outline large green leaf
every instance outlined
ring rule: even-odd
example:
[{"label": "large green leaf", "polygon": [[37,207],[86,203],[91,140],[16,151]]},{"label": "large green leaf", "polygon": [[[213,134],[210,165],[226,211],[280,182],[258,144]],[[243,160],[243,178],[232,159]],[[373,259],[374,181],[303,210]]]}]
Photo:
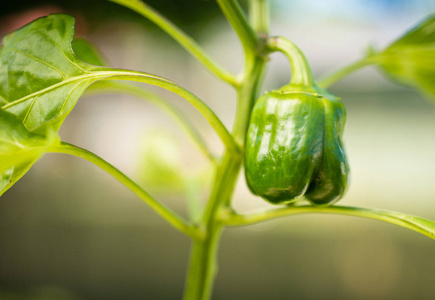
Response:
[{"label": "large green leaf", "polygon": [[95,50],[85,41],[80,39],[73,42],[74,50],[78,52],[81,60],[73,53],[72,42],[74,35],[74,18],[64,14],[57,14],[38,19],[31,23],[6,36],[3,40],[3,46],[0,51],[0,196],[21,178],[45,151],[58,140],[56,132],[83,92],[90,84],[102,77],[94,74],[99,68],[89,64],[100,65],[102,61]]},{"label": "large green leaf", "polygon": [[[88,44],[78,41],[72,43],[74,36],[74,18],[65,14],[54,14],[34,21],[4,37],[3,45],[0,49],[0,110],[13,114],[18,123],[28,132],[45,137],[56,132],[87,87],[96,81],[107,79],[130,80],[151,84],[165,88],[183,97],[199,110],[207,119],[219,135],[228,148],[239,149],[231,135],[219,119],[207,105],[190,92],[171,81],[158,76],[142,72],[112,69],[100,66],[103,62],[99,57],[96,51]],[[24,160],[25,153],[15,152],[12,148],[4,152],[0,162],[3,166],[0,172],[0,188],[4,189],[8,188],[25,173],[40,155],[32,155]],[[79,57],[73,52],[73,47],[79,53]],[[9,118],[1,114],[0,119],[5,118]],[[1,127],[2,132],[8,129]]]},{"label": "large green leaf", "polygon": [[435,101],[435,15],[432,15],[389,46],[376,58],[376,60],[384,72],[393,79],[403,84],[416,88]]},{"label": "large green leaf", "polygon": [[90,61],[97,64],[101,64],[101,59],[95,57],[91,58],[89,54],[83,55],[84,62],[74,54],[71,44],[74,34],[74,18],[64,14],[54,14],[34,21],[6,36],[3,40],[3,46],[0,50],[0,108],[16,115],[28,130],[43,135],[50,129],[58,130],[64,120],[86,88],[95,81],[107,79],[124,80],[131,80],[154,85],[167,89],[179,95],[191,103],[208,121],[228,147],[238,151],[238,146],[229,132],[212,110],[202,101],[192,93],[169,80],[158,76],[142,72],[114,69],[89,64],[84,61]]},{"label": "large green leaf", "polygon": [[43,136],[29,132],[17,118],[12,114],[0,109],[0,192],[0,196],[25,174],[29,169],[43,153],[47,151],[49,147],[60,141],[54,131],[48,132],[48,136]]},{"label": "large green leaf", "polygon": [[97,79],[93,71],[99,71],[99,67],[88,64],[76,57],[72,49],[71,42],[74,36],[74,18],[64,14],[55,14],[34,21],[4,37],[3,44],[0,54],[0,105],[2,109],[12,113],[21,121],[28,130],[37,133],[44,134],[50,129],[58,130],[63,121],[86,88]]},{"label": "large green leaf", "polygon": [[104,58],[91,43],[81,37],[73,40],[74,34],[74,18],[64,14],[55,14],[34,21],[12,33],[6,36],[3,41],[4,46],[0,51],[0,107],[16,115],[30,131],[43,134],[49,129],[57,130],[86,88],[91,84],[103,77],[96,71],[109,70],[97,67],[106,65]]}]

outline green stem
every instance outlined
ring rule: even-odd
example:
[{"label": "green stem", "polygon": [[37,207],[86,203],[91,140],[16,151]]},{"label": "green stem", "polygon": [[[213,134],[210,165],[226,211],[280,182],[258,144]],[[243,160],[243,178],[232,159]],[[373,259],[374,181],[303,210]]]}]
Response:
[{"label": "green stem", "polygon": [[322,78],[318,81],[318,86],[319,86],[323,88],[327,88],[329,87],[338,81],[349,75],[354,72],[364,67],[371,65],[376,64],[376,58],[373,56],[369,56],[355,62],[349,65],[344,67],[333,73]]},{"label": "green stem", "polygon": [[207,208],[201,223],[206,236],[203,240],[194,240],[191,255],[190,267],[189,267],[184,298],[186,300],[206,300],[210,297],[217,268],[217,260],[216,256],[220,237],[222,230],[222,225],[218,219],[218,213],[226,199],[230,199],[238,176],[242,160],[240,154],[227,151],[221,163],[218,167],[215,175],[215,179]]},{"label": "green stem", "polygon": [[250,12],[249,16],[252,27],[259,36],[267,36],[269,29],[270,20],[269,19],[270,15],[269,10],[269,0],[250,0],[249,2],[250,8]]},{"label": "green stem", "polygon": [[174,24],[155,10],[140,0],[108,0],[110,1],[129,8],[134,11],[147,18],[158,26],[175,40],[190,53],[212,73],[219,78],[233,86],[237,86],[238,82],[236,77],[219,66],[212,60],[194,40],[181,30]]},{"label": "green stem", "polygon": [[205,142],[197,130],[180,111],[162,98],[158,94],[139,86],[111,81],[99,81],[90,86],[86,92],[89,93],[126,93],[148,101],[152,103],[175,120],[189,135],[194,143],[203,154],[213,162],[215,162],[216,158],[208,148]]},{"label": "green stem", "polygon": [[303,214],[315,213],[326,214],[334,214],[354,216],[377,220],[393,224],[416,231],[429,237],[435,240],[435,222],[418,217],[406,215],[400,213],[383,210],[362,208],[357,207],[335,206],[322,207],[312,206],[298,206],[294,207],[286,207],[255,213],[244,215],[236,214],[229,210],[223,211],[221,213],[221,221],[227,226],[246,226],[282,217]]},{"label": "green stem", "polygon": [[99,167],[105,171],[134,193],[174,227],[193,239],[198,240],[204,236],[197,227],[188,224],[173,211],[162,203],[155,199],[131,179],[109,163],[95,154],[89,151],[67,143],[62,142],[61,144],[51,147],[48,152],[62,153],[71,155],[85,159]]},{"label": "green stem", "polygon": [[145,83],[161,87],[177,94],[192,104],[207,120],[219,136],[226,147],[235,151],[240,151],[240,147],[236,143],[231,134],[212,110],[202,101],[192,93],[178,85],[172,81],[152,74],[136,71],[123,70],[99,67],[91,72],[87,72],[84,74],[68,78],[60,82],[11,102],[8,103],[0,108],[5,109],[16,105],[29,99],[72,82],[89,82],[89,84],[101,80],[127,80]]},{"label": "green stem", "polygon": [[111,69],[105,69],[101,68],[103,71],[93,72],[89,75],[92,79],[97,78],[100,80],[127,80],[140,82],[150,84],[161,87],[177,94],[192,104],[207,120],[219,136],[226,147],[235,151],[240,151],[240,147],[236,143],[232,136],[214,112],[202,101],[192,93],[173,82],[167,79],[146,73],[134,71]]},{"label": "green stem", "polygon": [[272,52],[278,51],[283,53],[287,57],[291,64],[291,70],[292,74],[291,78],[290,85],[307,86],[311,87],[315,85],[313,75],[311,69],[308,62],[306,58],[302,52],[294,43],[287,39],[283,37],[272,37],[268,39],[267,44],[269,51]]},{"label": "green stem", "polygon": [[237,144],[243,146],[245,142],[245,138],[248,127],[252,109],[258,97],[263,80],[263,77],[266,64],[264,57],[256,57],[247,63],[248,69],[245,71],[246,77],[243,84],[238,91],[238,99],[236,111],[236,115],[233,132],[233,136]]},{"label": "green stem", "polygon": [[250,25],[243,11],[237,1],[238,0],[216,0],[226,18],[233,28],[241,41],[246,57],[257,51],[258,43],[259,39],[257,35],[253,29]]},{"label": "green stem", "polygon": [[[217,254],[220,237],[223,229],[223,225],[220,220],[220,212],[229,207],[234,189],[241,167],[243,157],[242,153],[227,149],[220,164],[217,167],[215,178],[209,200],[202,219],[201,226],[206,234],[205,239],[193,241],[190,263],[184,296],[184,300],[206,300],[210,298],[214,281],[217,271]],[[236,114],[236,118],[233,129],[233,135],[238,144],[243,145],[251,111],[261,85],[265,63],[265,59],[257,55],[262,52],[256,51],[261,47],[260,40],[256,38],[257,42],[250,50],[246,50],[249,54],[245,56],[245,67],[240,85],[237,90],[238,100],[238,105]],[[240,20],[238,14],[233,11],[224,11],[232,8],[233,1],[219,1],[222,8],[228,19],[235,18],[229,21],[235,28],[247,20]]]}]

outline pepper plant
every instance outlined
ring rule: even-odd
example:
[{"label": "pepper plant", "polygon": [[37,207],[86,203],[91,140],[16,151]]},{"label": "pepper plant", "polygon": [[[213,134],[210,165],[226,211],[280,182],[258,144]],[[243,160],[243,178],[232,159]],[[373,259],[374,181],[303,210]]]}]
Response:
[{"label": "pepper plant", "polygon": [[[163,16],[140,0],[110,0],[136,12],[152,21],[173,38],[218,79],[233,87],[237,94],[237,106],[233,128],[228,130],[208,105],[191,92],[172,81],[146,72],[109,68],[94,47],[84,40],[75,37],[73,16],[65,14],[53,14],[36,20],[5,36],[0,51],[0,195],[13,186],[44,153],[65,153],[85,159],[101,168],[138,196],[168,223],[192,240],[191,256],[185,286],[184,299],[197,300],[210,299],[218,264],[217,255],[220,239],[225,228],[250,225],[280,217],[314,213],[347,215],[379,220],[407,228],[435,239],[435,222],[418,217],[379,209],[332,205],[344,195],[348,180],[349,169],[341,138],[345,121],[345,109],[339,98],[327,92],[327,88],[350,73],[367,66],[377,66],[391,79],[419,90],[431,100],[435,100],[435,16],[429,17],[384,50],[370,52],[360,60],[320,80],[316,80],[304,55],[288,38],[270,35],[268,0],[249,0],[248,13],[242,9],[237,0],[216,0],[222,12],[238,36],[244,52],[244,66],[239,74],[232,74],[213,61],[196,42]],[[202,213],[199,218],[184,219],[141,187],[134,181],[108,162],[87,150],[61,140],[57,133],[63,122],[86,89],[94,93],[111,91],[132,94],[155,102],[178,119],[214,166],[214,177],[205,206],[194,208]],[[181,96],[198,110],[218,134],[224,146],[223,154],[217,156],[203,140],[196,130],[169,104],[142,86],[132,85],[127,82],[132,81],[160,87]],[[236,213],[232,205],[234,188],[244,161],[248,185],[253,193],[279,206],[273,209],[247,214]],[[278,90],[259,95],[263,82],[263,76],[270,54],[275,52],[281,52],[289,59],[292,75],[290,83]]]}]

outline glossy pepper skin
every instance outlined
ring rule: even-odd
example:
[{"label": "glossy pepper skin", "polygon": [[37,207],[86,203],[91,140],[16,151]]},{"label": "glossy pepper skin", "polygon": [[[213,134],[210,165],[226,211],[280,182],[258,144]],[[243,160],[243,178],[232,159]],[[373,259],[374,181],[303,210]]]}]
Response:
[{"label": "glossy pepper skin", "polygon": [[286,88],[267,93],[258,100],[253,109],[246,139],[245,162],[245,174],[249,188],[253,193],[262,197],[273,204],[287,204],[297,201],[302,195],[314,205],[329,205],[343,197],[348,180],[349,170],[341,139],[345,120],[345,110],[343,104],[335,97],[322,90],[305,90]]}]

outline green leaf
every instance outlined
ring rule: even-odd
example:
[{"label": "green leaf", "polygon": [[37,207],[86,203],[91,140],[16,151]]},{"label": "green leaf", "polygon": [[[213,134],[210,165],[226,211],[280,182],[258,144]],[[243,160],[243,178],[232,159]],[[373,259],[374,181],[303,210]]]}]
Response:
[{"label": "green leaf", "polygon": [[[73,52],[71,42],[74,36],[74,18],[64,14],[55,14],[34,21],[6,36],[3,40],[3,46],[0,50],[0,108],[13,114],[21,121],[27,130],[37,134],[46,135],[49,130],[57,131],[66,117],[73,108],[87,87],[98,80],[110,79],[119,80],[130,80],[150,84],[164,88],[177,94],[191,103],[207,120],[228,148],[235,151],[240,151],[239,146],[222,122],[206,104],[193,94],[170,80],[154,75],[143,72],[113,69],[88,64],[77,57]],[[87,56],[82,59],[95,61],[95,57],[91,59]]]},{"label": "green leaf", "polygon": [[375,57],[376,61],[384,72],[394,80],[417,89],[430,98],[435,101],[435,14],[430,16],[425,20],[389,46],[381,53]]},{"label": "green leaf", "polygon": [[29,169],[43,153],[47,151],[49,147],[59,142],[57,135],[53,131],[49,132],[47,136],[43,136],[29,132],[23,125],[14,115],[0,109],[0,192],[0,196],[25,174]]},{"label": "green leaf", "polygon": [[[74,36],[74,18],[64,14],[55,14],[34,21],[6,36],[3,40],[3,46],[0,50],[0,108],[14,114],[23,123],[27,130],[44,135],[51,129],[58,130],[65,118],[73,108],[87,87],[96,81],[106,79],[131,80],[154,85],[164,88],[177,94],[191,103],[207,120],[215,130],[227,147],[235,151],[240,151],[239,146],[222,122],[206,104],[193,94],[170,80],[154,75],[143,72],[113,69],[88,64],[77,57],[73,52],[71,42]],[[89,56],[82,58],[88,60]]]},{"label": "green leaf", "polygon": [[108,64],[101,53],[99,51],[96,47],[87,40],[83,38],[77,38],[72,41],[72,48],[76,56],[85,62],[89,64],[90,64],[98,66],[107,66]]},{"label": "green leaf", "polygon": [[[208,106],[192,93],[169,80],[155,75],[135,71],[112,69],[95,65],[104,63],[93,48],[84,42],[77,41],[72,44],[74,36],[74,18],[64,14],[54,14],[34,21],[4,37],[3,45],[0,49],[0,109],[3,113],[0,117],[1,122],[11,123],[9,115],[13,114],[16,123],[21,125],[18,145],[31,145],[25,147],[26,151],[22,151],[21,148],[6,147],[0,158],[0,188],[2,193],[17,181],[32,165],[46,149],[50,144],[45,139],[52,141],[55,133],[87,87],[96,81],[106,79],[131,80],[158,86],[174,92],[188,101],[205,117],[229,149],[239,151],[239,147],[229,132],[212,110]],[[7,135],[9,128],[19,128],[18,126],[0,127],[3,135]],[[42,147],[40,143],[32,144],[38,138],[43,140]],[[73,52],[73,46],[79,54],[80,58]],[[16,139],[4,139],[8,141]]]},{"label": "green leaf", "polygon": [[65,14],[54,14],[47,17],[37,19],[3,38],[3,46],[0,53],[0,105],[2,109],[12,113],[23,123],[27,130],[37,133],[44,134],[50,129],[58,130],[63,121],[74,106],[81,95],[89,85],[98,79],[92,72],[98,70],[98,67],[87,64],[75,56],[72,49],[71,42],[74,36],[74,18]]}]

